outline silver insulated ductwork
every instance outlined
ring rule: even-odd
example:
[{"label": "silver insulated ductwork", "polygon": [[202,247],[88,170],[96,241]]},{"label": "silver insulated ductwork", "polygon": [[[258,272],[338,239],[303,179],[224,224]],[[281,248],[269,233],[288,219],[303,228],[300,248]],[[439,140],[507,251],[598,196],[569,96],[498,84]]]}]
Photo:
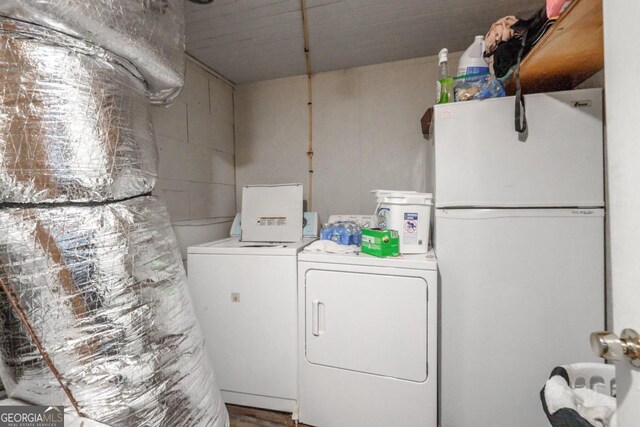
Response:
[{"label": "silver insulated ductwork", "polygon": [[36,24],[59,31],[103,48],[136,64],[148,83],[152,102],[163,103],[170,101],[177,96],[184,82],[184,21],[183,0],[1,0],[0,5],[0,15]]},{"label": "silver insulated ductwork", "polygon": [[[42,405],[68,404],[71,396],[84,416],[115,426],[225,426],[226,415],[186,286],[186,279],[180,255],[164,204],[154,197],[139,197],[127,201],[94,206],[76,206],[33,208],[8,208],[0,210],[0,251],[0,278],[11,294],[15,307],[5,298],[0,299],[0,358],[0,375],[11,397]],[[55,370],[48,366],[42,354],[47,355]],[[19,319],[16,309],[22,313],[26,321]],[[39,340],[40,350],[34,341],[34,335]],[[61,382],[70,394],[65,394]]]},{"label": "silver insulated ductwork", "polygon": [[182,0],[0,0],[0,376],[9,396],[36,405],[65,405],[67,411],[113,426],[229,427],[228,414],[220,395],[186,285],[186,276],[164,202],[147,195],[155,185],[157,160],[150,115],[150,102],[170,102],[183,85],[184,43]]},{"label": "silver insulated ductwork", "polygon": [[101,48],[45,28],[0,17],[0,203],[99,202],[126,198],[152,191],[156,178],[156,155],[150,116],[150,108],[143,81],[131,72],[134,68]]}]

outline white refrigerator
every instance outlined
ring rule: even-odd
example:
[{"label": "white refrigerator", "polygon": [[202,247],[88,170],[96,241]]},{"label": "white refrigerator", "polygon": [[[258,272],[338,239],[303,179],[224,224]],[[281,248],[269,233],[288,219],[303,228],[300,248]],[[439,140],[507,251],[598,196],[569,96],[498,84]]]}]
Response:
[{"label": "white refrigerator", "polygon": [[597,360],[589,347],[589,332],[603,329],[605,321],[605,252],[602,91],[590,89],[526,96],[529,135],[518,135],[514,129],[514,98],[507,98],[441,105],[435,108],[435,248],[440,270],[441,311],[440,326],[440,421],[442,427],[541,427],[549,425],[541,406],[539,393],[552,369],[557,365]]}]

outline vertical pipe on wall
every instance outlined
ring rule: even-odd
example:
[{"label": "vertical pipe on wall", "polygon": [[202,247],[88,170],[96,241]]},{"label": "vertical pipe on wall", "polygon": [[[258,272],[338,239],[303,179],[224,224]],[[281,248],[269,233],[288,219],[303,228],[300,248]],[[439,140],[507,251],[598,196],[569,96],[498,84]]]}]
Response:
[{"label": "vertical pipe on wall", "polygon": [[305,0],[300,0],[303,25],[305,58],[307,75],[308,91],[308,116],[309,136],[307,156],[308,158],[308,211],[312,211],[313,201],[313,127],[313,97],[312,84],[311,59],[309,45],[308,24]]}]

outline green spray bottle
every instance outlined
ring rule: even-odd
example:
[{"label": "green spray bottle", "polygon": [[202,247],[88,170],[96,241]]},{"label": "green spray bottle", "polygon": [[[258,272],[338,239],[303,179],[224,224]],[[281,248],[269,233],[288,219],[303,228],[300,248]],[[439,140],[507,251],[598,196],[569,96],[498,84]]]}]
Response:
[{"label": "green spray bottle", "polygon": [[438,58],[439,60],[439,75],[437,83],[437,94],[436,103],[439,104],[449,103],[454,101],[453,86],[453,78],[448,73],[448,49],[444,48],[439,52]]}]

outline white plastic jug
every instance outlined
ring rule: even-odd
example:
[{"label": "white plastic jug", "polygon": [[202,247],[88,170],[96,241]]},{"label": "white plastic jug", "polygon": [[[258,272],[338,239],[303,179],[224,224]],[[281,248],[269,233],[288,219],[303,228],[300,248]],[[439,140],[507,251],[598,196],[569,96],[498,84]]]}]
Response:
[{"label": "white plastic jug", "polygon": [[[464,75],[483,74],[489,74],[489,66],[484,57],[483,58],[484,46],[484,36],[479,35],[476,36],[474,41],[464,52],[459,61],[458,72],[458,76]],[[465,79],[467,82],[469,79]]]},{"label": "white plastic jug", "polygon": [[412,191],[373,190],[372,193],[376,194],[377,202],[376,215],[378,219],[378,228],[397,230],[399,235],[400,252],[406,254],[427,253],[430,233],[431,209],[433,197],[431,193],[420,193]]}]

